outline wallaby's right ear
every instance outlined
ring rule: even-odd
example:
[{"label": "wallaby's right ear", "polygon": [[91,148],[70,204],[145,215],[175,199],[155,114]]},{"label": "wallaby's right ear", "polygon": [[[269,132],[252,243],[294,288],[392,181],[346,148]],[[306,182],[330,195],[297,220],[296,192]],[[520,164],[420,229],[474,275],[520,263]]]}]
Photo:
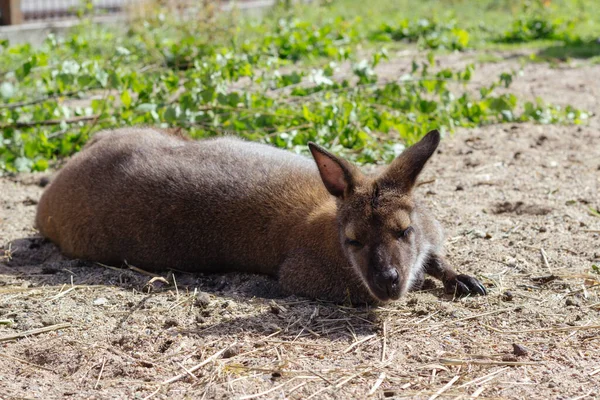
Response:
[{"label": "wallaby's right ear", "polygon": [[337,197],[342,197],[347,193],[353,189],[355,182],[355,167],[345,160],[337,157],[330,153],[320,146],[310,141],[308,144],[310,150],[319,170],[320,175],[323,182],[328,191],[333,195]]},{"label": "wallaby's right ear", "polygon": [[402,154],[393,161],[385,172],[379,179],[380,183],[384,186],[396,187],[405,192],[411,191],[419,175],[426,163],[438,147],[440,140],[440,134],[436,129],[428,133],[418,142],[404,151]]}]

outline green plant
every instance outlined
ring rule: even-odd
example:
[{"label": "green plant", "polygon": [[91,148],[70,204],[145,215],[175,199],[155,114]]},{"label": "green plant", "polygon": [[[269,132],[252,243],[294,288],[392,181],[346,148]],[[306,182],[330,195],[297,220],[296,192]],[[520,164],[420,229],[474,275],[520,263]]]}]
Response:
[{"label": "green plant", "polygon": [[422,47],[430,49],[436,49],[441,48],[453,50],[463,50],[468,47],[469,41],[469,33],[465,30],[457,27],[456,21],[452,20],[445,22],[441,22],[435,19],[422,18],[417,20],[402,19],[397,24],[391,25],[384,22],[378,29],[371,33],[370,39],[378,41],[399,41],[416,42]]},{"label": "green plant", "polygon": [[[507,72],[477,93],[468,89],[474,67],[436,70],[434,55],[429,53],[427,62],[414,62],[411,72],[394,81],[381,80],[376,73],[377,64],[387,61],[386,51],[358,51],[356,46],[365,43],[359,19],[351,22],[328,18],[318,22],[276,18],[260,24],[240,22],[233,20],[207,26],[171,20],[159,9],[156,16],[140,26],[120,32],[84,21],[63,39],[50,35],[40,48],[2,42],[0,48],[0,171],[11,172],[47,169],[52,160],[70,155],[79,150],[94,132],[106,128],[135,125],[183,128],[193,137],[233,134],[302,152],[308,140],[330,145],[353,160],[363,163],[389,161],[401,151],[404,145],[413,143],[429,130],[435,128],[448,132],[459,126],[468,127],[504,121],[532,121],[540,123],[582,123],[588,115],[571,107],[561,108],[541,102],[523,104],[511,93],[497,94],[497,87],[509,87],[515,75]],[[336,72],[340,62],[351,63],[350,76]],[[310,68],[302,65],[305,60],[310,60]]]}]

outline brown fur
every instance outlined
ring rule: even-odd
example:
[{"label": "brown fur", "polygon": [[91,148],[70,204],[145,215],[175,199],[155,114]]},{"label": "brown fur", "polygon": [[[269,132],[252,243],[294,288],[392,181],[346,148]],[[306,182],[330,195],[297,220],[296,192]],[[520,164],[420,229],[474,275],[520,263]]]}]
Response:
[{"label": "brown fur", "polygon": [[455,274],[440,256],[443,237],[438,223],[412,198],[411,191],[419,173],[438,145],[440,135],[434,131],[406,151],[381,174],[373,177],[364,175],[354,166],[315,145],[310,145],[315,161],[272,147],[231,138],[190,141],[152,129],[129,128],[98,133],[57,175],[40,200],[36,221],[40,233],[55,242],[67,256],[113,264],[128,263],[144,268],[155,269],[168,267],[197,272],[236,270],[276,275],[284,288],[291,293],[339,301],[349,298],[356,302],[385,301],[398,298],[408,290],[420,286],[424,271],[443,281],[447,290],[461,294],[486,292],[474,278]]}]

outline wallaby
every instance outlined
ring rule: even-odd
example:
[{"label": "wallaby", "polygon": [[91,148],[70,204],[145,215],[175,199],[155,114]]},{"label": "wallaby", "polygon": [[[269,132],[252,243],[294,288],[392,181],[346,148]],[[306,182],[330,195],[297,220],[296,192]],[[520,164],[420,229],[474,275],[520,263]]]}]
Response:
[{"label": "wallaby", "polygon": [[431,131],[419,142],[406,150],[379,174],[369,176],[347,161],[337,157],[312,142],[308,144],[314,160],[266,145],[225,137],[195,141],[187,140],[152,129],[127,128],[97,133],[79,154],[75,155],[56,176],[40,199],[36,219],[37,227],[43,235],[59,245],[63,253],[71,257],[119,265],[126,260],[129,264],[148,269],[171,268],[194,272],[243,271],[277,276],[282,288],[289,293],[336,301],[379,303],[397,299],[411,289],[419,289],[426,273],[442,281],[447,292],[459,295],[486,294],[486,290],[476,278],[455,273],[441,255],[443,237],[441,225],[411,196],[417,177],[440,143],[438,131]]}]

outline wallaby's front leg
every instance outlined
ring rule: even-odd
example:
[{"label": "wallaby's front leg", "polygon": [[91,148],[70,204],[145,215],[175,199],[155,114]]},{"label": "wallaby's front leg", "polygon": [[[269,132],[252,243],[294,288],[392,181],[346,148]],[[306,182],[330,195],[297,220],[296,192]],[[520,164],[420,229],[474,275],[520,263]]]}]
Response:
[{"label": "wallaby's front leg", "polygon": [[298,250],[287,257],[280,267],[278,273],[278,282],[287,293],[336,302],[345,302],[349,300],[353,305],[370,304],[376,303],[376,301],[358,276],[354,272],[349,265],[345,268],[328,263],[313,255],[308,250]]},{"label": "wallaby's front leg", "polygon": [[461,274],[457,274],[442,256],[436,255],[431,255],[425,266],[425,272],[433,277],[442,281],[443,282],[446,293],[459,296],[474,295],[486,295],[487,292],[484,286],[475,278],[468,275]]}]

